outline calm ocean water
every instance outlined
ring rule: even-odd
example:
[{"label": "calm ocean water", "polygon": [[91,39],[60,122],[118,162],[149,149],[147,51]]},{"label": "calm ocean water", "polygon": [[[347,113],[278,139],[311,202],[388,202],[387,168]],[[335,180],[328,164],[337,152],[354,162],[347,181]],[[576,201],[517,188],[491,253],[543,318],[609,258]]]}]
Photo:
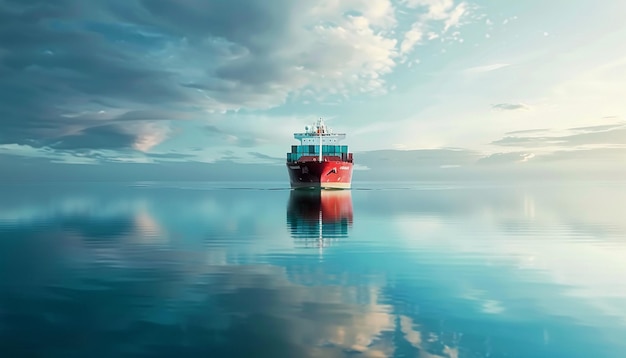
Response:
[{"label": "calm ocean water", "polygon": [[626,357],[626,183],[553,183],[538,185],[412,183],[356,183],[352,191],[301,194],[288,190],[284,183],[136,183],[130,184],[70,183],[62,184],[5,184],[0,187],[0,357],[536,357]]}]

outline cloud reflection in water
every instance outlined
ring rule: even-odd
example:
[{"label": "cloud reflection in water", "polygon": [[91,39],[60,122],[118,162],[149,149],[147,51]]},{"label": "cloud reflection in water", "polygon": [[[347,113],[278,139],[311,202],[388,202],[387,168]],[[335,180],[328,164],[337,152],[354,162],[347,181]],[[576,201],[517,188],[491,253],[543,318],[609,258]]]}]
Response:
[{"label": "cloud reflection in water", "polygon": [[[623,192],[595,188],[590,196],[520,189],[381,190],[342,192],[314,196],[283,190],[214,190],[169,188],[139,188],[118,187],[48,188],[3,191],[0,214],[0,350],[16,357],[31,354],[102,357],[195,355],[202,356],[330,357],[357,354],[373,357],[412,356],[420,357],[509,356],[553,357],[558,355],[613,357],[623,345],[618,338],[626,330],[618,318],[623,317],[623,286],[619,278],[625,272],[620,262],[604,260],[611,273],[592,263],[624,250],[619,238],[626,230],[619,218],[619,201],[606,202],[607,198],[621,199]],[[324,247],[324,261],[303,248],[316,246],[320,237],[333,244]],[[585,271],[577,268],[575,257],[585,264]],[[613,208],[601,214],[603,203]],[[556,256],[555,252],[567,252],[570,256]]]}]

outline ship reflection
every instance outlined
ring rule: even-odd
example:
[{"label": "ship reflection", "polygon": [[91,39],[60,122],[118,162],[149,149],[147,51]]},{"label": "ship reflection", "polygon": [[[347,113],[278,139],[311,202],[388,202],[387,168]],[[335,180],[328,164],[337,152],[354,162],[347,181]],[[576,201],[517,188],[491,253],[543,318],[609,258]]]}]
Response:
[{"label": "ship reflection", "polygon": [[317,190],[309,191],[293,190],[290,194],[287,210],[287,224],[292,237],[298,242],[304,244],[305,247],[313,247],[318,248],[327,247],[341,239],[348,237],[348,232],[353,222],[353,214],[351,192],[343,190],[339,191]]}]

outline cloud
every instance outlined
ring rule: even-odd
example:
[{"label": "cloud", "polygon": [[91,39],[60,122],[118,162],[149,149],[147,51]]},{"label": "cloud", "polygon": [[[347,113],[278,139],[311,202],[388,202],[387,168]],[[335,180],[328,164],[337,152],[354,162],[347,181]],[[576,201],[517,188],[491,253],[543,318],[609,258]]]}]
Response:
[{"label": "cloud", "polygon": [[414,27],[405,34],[404,38],[401,44],[400,51],[401,54],[406,54],[412,50],[419,41],[423,38],[424,34],[419,27]]},{"label": "cloud", "polygon": [[[438,35],[429,28],[435,25],[447,29],[458,26],[467,13],[467,4],[450,1],[408,1],[324,0],[320,2],[280,0],[270,2],[258,0],[215,1],[193,0],[176,3],[166,0],[97,0],[86,2],[71,0],[21,2],[0,0],[0,126],[0,144],[18,144],[41,148],[48,146],[57,150],[108,150],[149,151],[170,137],[173,120],[210,121],[213,116],[242,111],[271,109],[288,101],[335,102],[355,95],[387,93],[386,79],[421,41],[425,33],[431,40]],[[229,134],[232,146],[258,146],[257,136],[238,132],[211,122]],[[410,10],[416,22],[408,29],[398,21],[398,7]]]},{"label": "cloud", "polygon": [[117,125],[104,125],[87,128],[76,133],[55,138],[54,142],[49,143],[49,147],[57,149],[87,149],[91,148],[112,149],[127,149],[131,148],[135,142],[135,136],[125,131]]},{"label": "cloud", "polygon": [[265,154],[258,152],[248,152],[248,154],[255,158],[267,161],[274,162],[278,162],[282,163],[284,162],[284,158],[281,158],[275,157]]},{"label": "cloud", "polygon": [[427,168],[440,168],[443,166],[465,166],[473,164],[476,160],[480,158],[480,154],[473,151],[462,149],[430,149],[426,150],[411,150],[407,151],[399,150],[381,150],[358,153],[355,154],[358,158],[359,163],[370,168],[375,168],[379,169],[393,167],[400,169]]},{"label": "cloud", "polygon": [[439,35],[437,33],[433,32],[429,32],[427,35],[428,40],[433,40],[439,38]]},{"label": "cloud", "polygon": [[[626,159],[626,148],[579,148],[564,147],[559,150],[545,150],[541,148],[528,148],[507,153],[483,153],[466,150],[437,150],[403,151],[393,150],[355,153],[356,160],[354,182],[381,181],[440,180],[464,181],[476,179],[513,181],[552,177],[562,179],[616,179],[623,180],[626,170],[622,164]],[[0,145],[0,167],[12,169],[0,172],[0,181],[41,181],[43,176],[48,181],[89,180],[128,181],[246,181],[253,172],[257,181],[281,182],[288,186],[288,179],[282,165],[269,165],[260,161],[253,153],[266,154],[252,151],[241,156],[232,151],[218,151],[213,159],[202,158],[202,152],[185,158],[183,153],[151,153],[133,156],[114,156],[115,152],[105,153],[91,151],[84,153],[53,151],[46,158],[39,155],[26,156],[23,149],[17,156],[17,148],[11,148],[7,153]],[[71,165],[76,164],[98,164],[102,165]],[[284,163],[283,159],[271,163]]]},{"label": "cloud", "polygon": [[619,123],[617,124],[599,125],[593,126],[589,126],[572,128],[569,130],[573,131],[594,132],[611,130],[623,127],[626,125],[623,123]]},{"label": "cloud", "polygon": [[444,20],[450,17],[450,13],[454,7],[454,0],[405,0],[404,2],[407,6],[411,8],[426,7],[427,11],[426,17],[430,19]]},{"label": "cloud", "polygon": [[626,127],[621,127],[615,129],[603,131],[592,132],[570,135],[571,136],[562,137],[566,144],[575,146],[582,145],[598,144],[603,145],[626,145]]},{"label": "cloud", "polygon": [[147,151],[166,137],[163,130],[155,134],[138,133],[125,122],[132,121],[171,121],[201,116],[205,113],[245,108],[261,109],[281,105],[290,95],[316,97],[385,91],[384,75],[393,71],[398,52],[397,40],[388,30],[395,26],[394,8],[389,1],[376,2],[360,1],[311,3],[307,1],[287,1],[271,2],[252,0],[228,2],[211,2],[191,0],[178,5],[166,0],[142,1],[99,0],[88,3],[64,0],[52,2],[0,2],[0,39],[3,45],[0,61],[0,119],[3,130],[0,136],[0,142],[44,146],[51,142],[58,143],[56,148],[132,148]]},{"label": "cloud", "polygon": [[508,136],[501,139],[492,142],[492,144],[503,146],[514,146],[533,147],[538,146],[557,145],[563,142],[557,138],[553,137],[526,137],[512,136]]},{"label": "cloud", "polygon": [[449,14],[448,18],[446,19],[443,32],[447,32],[451,27],[458,27],[460,23],[462,16],[466,13],[467,9],[467,4],[465,3],[461,3],[455,7]]},{"label": "cloud", "polygon": [[[540,136],[507,136],[491,143],[496,145],[503,146],[532,147],[551,147],[555,146],[564,147],[595,146],[615,146],[626,147],[626,125],[622,124],[606,125],[572,128],[567,131],[571,134],[564,135]],[[525,133],[516,132],[520,135]],[[534,132],[529,132],[528,135]]]},{"label": "cloud", "polygon": [[522,163],[527,161],[535,156],[533,153],[521,152],[511,152],[507,153],[496,153],[480,158],[477,162],[478,165],[498,165],[516,163]]},{"label": "cloud", "polygon": [[[293,131],[301,127],[290,126],[296,122],[303,123],[309,123],[313,121],[303,119],[282,117],[278,116],[274,117],[250,115],[234,115],[230,116],[214,116],[215,124],[207,125],[203,127],[205,134],[211,138],[211,145],[223,145],[249,148],[284,140],[293,136]],[[275,123],[283,123],[279,126]]]},{"label": "cloud", "polygon": [[507,132],[504,134],[508,135],[517,134],[521,134],[540,133],[549,131],[549,129],[543,129],[536,129],[520,130]]},{"label": "cloud", "polygon": [[570,162],[575,164],[582,163],[587,169],[595,165],[609,165],[607,166],[623,170],[623,166],[619,165],[626,160],[626,148],[594,148],[592,149],[561,150],[545,154],[537,158],[538,161],[551,163],[556,162]]},{"label": "cloud", "polygon": [[[461,2],[455,5],[455,0],[405,0],[401,2],[407,9],[418,10],[416,16],[416,20],[405,34],[400,46],[400,53],[403,55],[410,53],[416,45],[420,44],[425,34],[429,40],[436,39],[453,27],[459,27],[463,18],[469,13],[467,2]],[[440,34],[427,30],[433,26],[433,23],[443,23],[443,28]],[[405,57],[402,62],[406,61]]]},{"label": "cloud", "polygon": [[[96,343],[111,352],[123,353],[126,347],[116,337],[121,334],[136,343],[137,350],[155,355],[171,346],[181,347],[179,337],[171,331],[186,325],[188,352],[203,356],[255,356],[260,350],[274,357],[296,357],[357,355],[367,357],[391,356],[395,353],[429,352],[428,357],[458,356],[455,338],[441,337],[440,321],[420,321],[394,309],[394,302],[381,303],[388,293],[383,274],[366,283],[359,279],[359,262],[331,284],[326,284],[337,270],[324,268],[312,260],[291,264],[284,260],[259,264],[241,264],[236,257],[263,255],[278,248],[291,251],[302,242],[285,235],[274,235],[267,223],[279,218],[284,226],[285,205],[267,205],[268,191],[234,191],[212,190],[203,194],[174,185],[177,195],[163,189],[152,195],[117,187],[112,191],[85,192],[74,187],[70,194],[62,190],[42,204],[14,194],[0,203],[0,217],[12,223],[5,232],[12,237],[30,236],[33,240],[0,241],[2,293],[0,300],[2,308],[15,314],[6,316],[7,329],[0,331],[3,341],[13,341],[15,350],[28,348],[17,338],[21,333],[17,321],[31,314],[45,336],[59,330],[74,335],[80,332],[115,331],[116,335],[103,335]],[[54,285],[59,262],[66,262],[69,258],[80,258],[71,274],[63,272],[64,298],[85,304],[85,310],[68,310],[59,305],[39,305],[39,312],[10,298],[29,288]],[[141,255],[135,254],[138,247],[169,247],[168,239],[181,232],[190,234],[190,245],[216,244],[209,249],[179,250],[147,250]],[[109,294],[121,297],[105,306],[97,303],[99,295],[87,294],[94,286],[86,287],[82,279],[84,272],[98,285],[106,286]],[[40,254],[42,247],[50,247],[35,265],[11,254],[12,249],[33,256]],[[108,284],[119,279],[108,268],[120,268],[124,277],[138,277],[134,285]],[[311,239],[311,225],[300,217],[294,230]],[[52,342],[54,349],[79,352],[80,348],[68,341],[64,343]],[[255,239],[261,235],[269,237],[271,248]],[[146,269],[161,279],[156,280],[140,276]],[[241,238],[223,246],[219,241],[223,237]],[[206,332],[219,333],[220,339],[206,339]],[[23,272],[28,266],[29,274],[19,278],[10,272]],[[179,303],[162,310],[174,296]],[[130,294],[140,285],[144,296]],[[43,352],[51,348],[44,343],[37,350]],[[63,316],[67,319],[47,320],[46,314],[51,317]],[[445,202],[437,204],[433,210],[447,206]]]},{"label": "cloud", "polygon": [[626,148],[603,148],[577,149],[563,148],[565,149],[540,153],[536,153],[525,151],[519,151],[503,153],[494,153],[479,159],[476,164],[480,166],[499,167],[524,164],[527,168],[539,167],[544,166],[543,169],[562,170],[569,168],[577,168],[581,173],[586,172],[592,169],[602,168],[606,170],[622,170],[624,169],[618,164],[626,160]]},{"label": "cloud", "polygon": [[469,68],[463,71],[464,73],[469,74],[476,74],[489,72],[504,68],[510,66],[510,64],[501,63],[497,63],[497,64],[486,65]]},{"label": "cloud", "polygon": [[[268,2],[253,0],[224,3],[209,3],[202,1],[190,1],[184,6],[161,0],[142,3],[144,14],[139,20],[144,24],[154,26],[174,38],[185,36],[188,40],[173,46],[182,56],[210,60],[209,64],[200,65],[210,73],[200,76],[190,73],[185,83],[187,87],[199,89],[209,97],[213,106],[229,109],[244,107],[268,108],[283,102],[289,93],[309,89],[319,94],[331,91],[342,93],[375,91],[383,87],[381,76],[392,70],[396,53],[396,40],[379,33],[376,29],[392,25],[395,21],[393,9],[389,2],[372,3],[363,1],[309,3],[305,1],[290,1]],[[123,19],[129,19],[128,8],[118,12]],[[214,39],[207,44],[206,38]]]},{"label": "cloud", "polygon": [[220,134],[224,133],[223,131],[216,126],[214,125],[208,125],[203,128],[211,135],[216,134]]},{"label": "cloud", "polygon": [[[91,28],[84,24],[96,20],[98,2],[88,5],[71,1],[39,2],[5,2],[0,2],[0,40],[3,46],[0,62],[0,124],[3,128],[0,143],[26,144],[39,147],[56,142],[56,148],[126,148],[135,143],[141,148],[149,148],[157,139],[133,137],[133,129],[125,130],[124,125],[110,123],[117,121],[133,121],[163,119],[168,113],[169,108],[164,106],[161,111],[149,110],[155,105],[165,103],[180,103],[190,101],[195,94],[183,91],[173,83],[175,77],[172,72],[155,65],[140,52],[147,50],[143,45],[130,46],[115,40],[112,30],[124,31],[124,25]],[[83,11],[90,16],[80,18]]]},{"label": "cloud", "polygon": [[492,105],[492,109],[502,111],[510,111],[525,110],[529,110],[532,108],[531,107],[525,104],[521,103],[498,103],[500,104],[496,104]]},{"label": "cloud", "polygon": [[174,159],[172,160],[181,159],[186,159],[191,158],[194,156],[190,154],[171,152],[167,152],[169,153],[148,153],[147,155],[150,157],[158,159]]},{"label": "cloud", "polygon": [[136,134],[134,140],[133,144],[133,148],[142,152],[146,152],[157,145],[164,141],[170,133],[170,129],[168,127],[160,126],[154,123],[142,123],[139,125],[135,124],[134,129]]},{"label": "cloud", "polygon": [[54,138],[55,139],[45,144],[49,147],[55,149],[119,149],[135,149],[143,152],[147,151],[164,140],[169,132],[168,128],[152,123],[133,123],[127,126],[123,126],[119,124],[102,125],[85,128],[74,133]]}]

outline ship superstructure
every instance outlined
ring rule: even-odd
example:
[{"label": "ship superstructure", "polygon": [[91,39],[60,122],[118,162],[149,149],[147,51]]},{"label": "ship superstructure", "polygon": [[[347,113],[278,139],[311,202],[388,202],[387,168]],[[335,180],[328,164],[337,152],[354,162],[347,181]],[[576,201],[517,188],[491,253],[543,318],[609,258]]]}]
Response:
[{"label": "ship superstructure", "polygon": [[293,145],[290,153],[287,153],[287,163],[292,188],[350,189],[351,185],[353,162],[353,154],[349,152],[347,145],[342,145],[341,141],[346,138],[346,133],[334,133],[320,118],[315,124],[305,126],[305,132],[294,133],[294,138],[300,141],[300,145]]}]

